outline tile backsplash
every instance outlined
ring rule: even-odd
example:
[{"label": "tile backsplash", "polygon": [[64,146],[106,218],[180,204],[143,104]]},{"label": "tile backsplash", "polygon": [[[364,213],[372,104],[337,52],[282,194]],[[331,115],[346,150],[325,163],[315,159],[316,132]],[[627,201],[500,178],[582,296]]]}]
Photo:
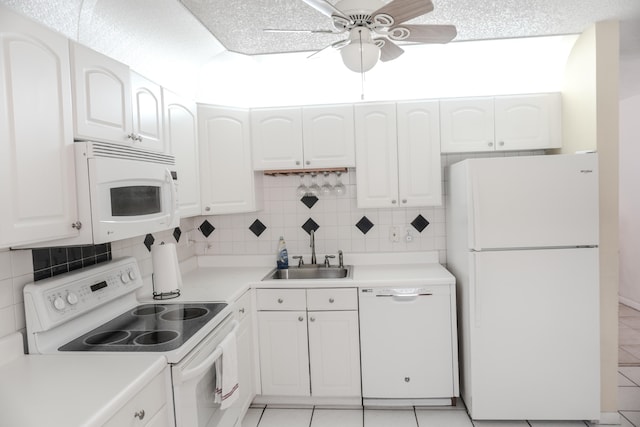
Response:
[{"label": "tile backsplash", "polygon": [[67,247],[56,247],[36,249],[32,249],[32,256],[34,275],[34,281],[38,281],[47,278],[79,269],[107,261],[112,259],[111,246],[110,242],[105,244]]}]

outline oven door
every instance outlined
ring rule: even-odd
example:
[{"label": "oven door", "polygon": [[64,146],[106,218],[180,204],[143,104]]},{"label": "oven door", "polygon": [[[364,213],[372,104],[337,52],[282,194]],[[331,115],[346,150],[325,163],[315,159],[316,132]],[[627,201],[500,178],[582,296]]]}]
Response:
[{"label": "oven door", "polygon": [[89,164],[90,194],[94,242],[99,243],[132,237],[179,226],[177,183],[177,176],[172,166],[138,160],[97,157],[88,160]]},{"label": "oven door", "polygon": [[172,366],[172,376],[176,421],[176,427],[233,427],[237,417],[237,405],[221,410],[219,404],[214,403],[215,387],[216,383],[215,362],[222,354],[218,347],[226,335],[233,331],[237,330],[238,323],[230,315],[217,327],[181,361]]}]

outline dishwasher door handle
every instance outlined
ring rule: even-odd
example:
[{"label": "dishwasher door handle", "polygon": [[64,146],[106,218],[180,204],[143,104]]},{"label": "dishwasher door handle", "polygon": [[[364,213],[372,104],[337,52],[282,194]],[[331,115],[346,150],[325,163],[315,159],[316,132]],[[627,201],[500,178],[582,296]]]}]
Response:
[{"label": "dishwasher door handle", "polygon": [[431,296],[434,294],[430,293],[396,293],[390,294],[392,293],[388,294],[378,294],[374,296],[378,297],[382,297],[403,298],[413,298],[421,296]]}]

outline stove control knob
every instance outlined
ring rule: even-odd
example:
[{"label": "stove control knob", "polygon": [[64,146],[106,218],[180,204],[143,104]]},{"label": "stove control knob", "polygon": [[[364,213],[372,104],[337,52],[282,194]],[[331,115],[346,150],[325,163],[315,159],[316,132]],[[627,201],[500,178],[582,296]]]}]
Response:
[{"label": "stove control knob", "polygon": [[130,270],[132,271],[129,271],[128,275],[131,281],[136,280],[137,276],[135,272],[136,271]]},{"label": "stove control knob", "polygon": [[126,284],[127,283],[130,281],[129,276],[127,273],[122,273],[120,277],[122,283]]},{"label": "stove control knob", "polygon": [[66,307],[65,301],[60,297],[56,297],[53,302],[53,305],[56,310],[61,311]]},{"label": "stove control knob", "polygon": [[66,297],[67,302],[71,305],[74,305],[78,303],[78,297],[75,293],[69,292]]}]

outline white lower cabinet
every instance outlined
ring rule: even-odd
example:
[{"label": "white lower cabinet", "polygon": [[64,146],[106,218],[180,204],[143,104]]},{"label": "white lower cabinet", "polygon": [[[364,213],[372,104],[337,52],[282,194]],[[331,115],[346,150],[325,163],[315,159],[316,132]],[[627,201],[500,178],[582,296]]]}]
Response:
[{"label": "white lower cabinet", "polygon": [[257,289],[259,341],[262,395],[273,396],[352,397],[360,397],[360,365],[359,336],[356,288],[329,289]]},{"label": "white lower cabinet", "polygon": [[146,385],[146,386],[124,405],[115,415],[104,424],[104,427],[173,427],[173,408],[171,402],[168,401],[170,382],[168,368],[166,368]]}]

